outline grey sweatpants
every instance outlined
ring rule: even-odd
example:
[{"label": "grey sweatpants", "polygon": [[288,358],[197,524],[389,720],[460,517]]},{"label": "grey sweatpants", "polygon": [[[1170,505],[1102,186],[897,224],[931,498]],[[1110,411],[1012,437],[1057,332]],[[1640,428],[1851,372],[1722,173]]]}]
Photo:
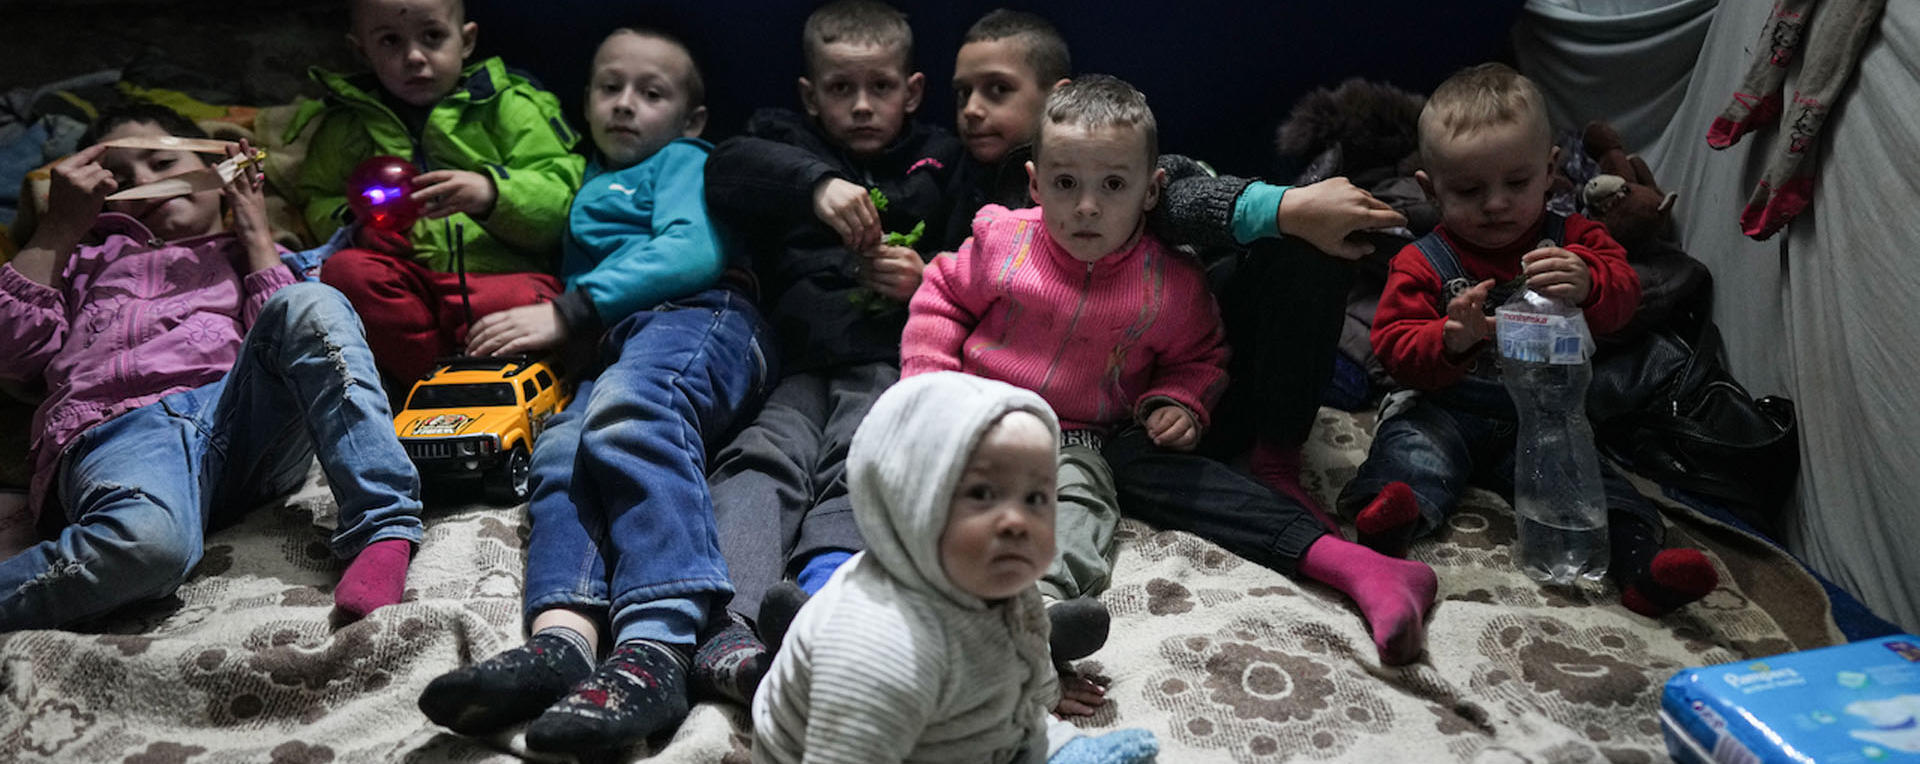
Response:
[{"label": "grey sweatpants", "polygon": [[1058,456],[1057,500],[1055,521],[1056,553],[1050,568],[1037,585],[1043,596],[1059,599],[1098,595],[1109,586],[1116,550],[1114,537],[1120,517],[1115,481],[1109,465],[1097,449],[1087,445],[1071,444],[1062,447]]},{"label": "grey sweatpants", "polygon": [[812,554],[835,549],[859,551],[865,548],[854,519],[845,478],[846,460],[851,438],[877,397],[900,377],[897,364],[880,362],[789,375],[775,387],[758,416],[715,457],[709,480],[720,546],[736,591],[728,609],[754,620],[767,590],[800,567]]}]

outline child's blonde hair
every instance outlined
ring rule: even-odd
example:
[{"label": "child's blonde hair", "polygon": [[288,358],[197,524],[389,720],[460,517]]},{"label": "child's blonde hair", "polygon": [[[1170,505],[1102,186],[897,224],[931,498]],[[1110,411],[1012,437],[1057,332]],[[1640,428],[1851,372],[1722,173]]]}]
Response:
[{"label": "child's blonde hair", "polygon": [[803,27],[803,51],[809,76],[818,76],[822,63],[821,58],[824,46],[836,43],[867,45],[899,50],[903,78],[912,71],[913,36],[904,13],[878,0],[838,0],[820,8],[809,15]]},{"label": "child's blonde hair", "polygon": [[1044,128],[1048,125],[1070,125],[1085,128],[1125,128],[1138,130],[1143,134],[1149,169],[1158,163],[1157,123],[1144,95],[1128,83],[1112,76],[1095,74],[1072,80],[1050,92],[1046,100],[1041,121],[1042,130],[1036,132],[1033,153],[1036,161],[1041,157]]},{"label": "child's blonde hair", "polygon": [[1532,81],[1505,64],[1485,63],[1462,69],[1439,85],[1427,101],[1418,120],[1421,164],[1430,164],[1433,147],[1441,139],[1452,139],[1490,127],[1511,124],[1529,124],[1540,139],[1550,145],[1552,138],[1543,95]]}]

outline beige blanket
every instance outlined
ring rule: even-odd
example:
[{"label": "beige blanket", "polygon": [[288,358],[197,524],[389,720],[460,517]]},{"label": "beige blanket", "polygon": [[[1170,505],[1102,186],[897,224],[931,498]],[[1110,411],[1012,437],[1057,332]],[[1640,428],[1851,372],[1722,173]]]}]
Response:
[{"label": "beige blanket", "polygon": [[[1109,604],[1116,616],[1111,642],[1081,668],[1111,678],[1110,705],[1082,725],[1091,728],[1146,727],[1160,736],[1163,762],[1391,761],[1661,761],[1663,754],[1655,714],[1661,685],[1676,669],[1840,642],[1821,588],[1787,557],[1756,541],[1669,505],[1670,542],[1703,545],[1722,568],[1724,588],[1678,614],[1656,622],[1625,611],[1612,590],[1546,591],[1510,569],[1511,516],[1496,496],[1474,493],[1441,538],[1417,543],[1413,555],[1437,568],[1441,599],[1430,620],[1428,658],[1410,668],[1382,669],[1356,610],[1326,587],[1295,581],[1234,557],[1195,537],[1126,523]],[[206,559],[175,597],[131,609],[82,633],[28,632],[0,636],[0,750],[30,762],[210,762],[509,761],[522,749],[518,737],[469,741],[430,725],[413,704],[431,677],[519,642],[525,508],[468,507],[429,512],[427,538],[410,575],[407,601],[342,629],[329,624],[330,588],[342,567],[323,546],[333,504],[317,476],[299,494],[210,536]],[[1364,456],[1368,419],[1326,409],[1308,454],[1308,485],[1328,502]],[[744,761],[741,709],[702,704],[650,761]]]}]

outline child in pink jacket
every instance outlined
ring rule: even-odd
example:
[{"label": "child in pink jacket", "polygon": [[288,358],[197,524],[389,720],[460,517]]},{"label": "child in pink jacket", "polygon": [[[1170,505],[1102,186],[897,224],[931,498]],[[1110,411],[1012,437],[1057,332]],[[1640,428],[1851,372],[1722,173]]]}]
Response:
[{"label": "child in pink jacket", "polygon": [[1058,555],[1039,586],[1049,603],[1102,592],[1108,583],[1119,511],[1111,471],[1099,452],[1102,437],[1137,420],[1157,445],[1179,451],[1193,449],[1226,383],[1224,333],[1202,271],[1195,262],[1169,249],[1144,229],[1145,214],[1156,203],[1165,172],[1156,168],[1151,118],[1143,97],[1118,79],[1095,77],[1065,85],[1048,101],[1073,113],[1065,123],[1046,125],[1030,173],[1030,189],[1040,206],[1017,211],[990,204],[975,216],[972,237],[955,253],[939,255],[928,267],[922,287],[914,294],[902,344],[903,377],[946,369],[1004,381],[1037,392],[1055,409],[1064,433],[1059,465]]},{"label": "child in pink jacket", "polygon": [[45,386],[46,396],[33,419],[32,511],[59,510],[67,524],[57,535],[0,562],[0,632],[63,626],[176,590],[201,557],[204,529],[211,523],[301,485],[316,454],[341,509],[332,550],[351,561],[334,593],[337,606],[352,617],[400,600],[412,547],[421,540],[417,475],[394,434],[390,412],[357,318],[341,294],[317,283],[298,283],[268,234],[258,169],[247,168],[227,186],[173,197],[105,202],[112,191],[208,168],[201,156],[184,151],[105,147],[100,143],[119,138],[206,137],[193,123],[162,107],[138,106],[100,116],[80,152],[56,166],[47,217],[16,258],[0,270],[0,379]]},{"label": "child in pink jacket", "polygon": [[[1258,563],[1322,580],[1356,598],[1374,627],[1376,642],[1389,663],[1412,660],[1423,645],[1423,616],[1433,597],[1434,574],[1421,563],[1392,560],[1330,536],[1298,503],[1276,498],[1269,507],[1227,506],[1205,500],[1222,482],[1247,479],[1228,470],[1202,468],[1205,459],[1191,454],[1227,381],[1227,356],[1220,318],[1198,264],[1165,246],[1144,230],[1145,214],[1156,204],[1164,175],[1156,166],[1155,125],[1143,95],[1118,79],[1094,75],[1062,85],[1049,94],[1028,171],[1036,208],[1014,211],[990,204],[974,218],[972,239],[932,262],[911,302],[902,347],[903,377],[944,369],[1007,381],[1040,394],[1057,412],[1064,435],[1058,470],[1057,556],[1038,586],[1049,604],[1099,594],[1109,582],[1122,493],[1129,512],[1158,526],[1194,532]],[[1050,611],[1056,633],[1091,628],[1094,634],[1055,633],[1055,659],[1077,658],[1063,646],[1104,641],[1103,617],[1079,623]],[[1113,465],[1158,477],[1132,480],[1134,490],[1116,490]]]}]

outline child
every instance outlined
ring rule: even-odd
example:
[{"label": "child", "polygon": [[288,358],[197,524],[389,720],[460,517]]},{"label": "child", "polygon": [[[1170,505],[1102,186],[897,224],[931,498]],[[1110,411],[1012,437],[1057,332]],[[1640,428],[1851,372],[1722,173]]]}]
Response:
[{"label": "child", "polygon": [[[1441,210],[1441,224],[1431,236],[1405,248],[1394,258],[1372,332],[1374,350],[1397,381],[1419,392],[1411,406],[1380,422],[1368,458],[1338,499],[1341,510],[1355,515],[1363,544],[1401,556],[1409,539],[1434,532],[1453,509],[1469,479],[1484,472],[1511,501],[1514,441],[1512,402],[1499,380],[1489,308],[1505,301],[1493,285],[1524,276],[1526,288],[1578,305],[1594,335],[1605,335],[1626,324],[1639,302],[1640,285],[1621,248],[1602,226],[1576,214],[1561,220],[1544,208],[1554,150],[1542,96],[1530,81],[1503,64],[1484,64],[1461,71],[1437,87],[1418,119],[1423,169],[1415,177]],[[1609,573],[1620,584],[1626,606],[1654,618],[1705,595],[1717,585],[1717,573],[1698,550],[1660,550],[1663,526],[1655,508],[1609,465],[1603,465],[1611,548]],[[1465,278],[1447,286],[1425,251],[1452,252]]]},{"label": "child", "polygon": [[[1222,402],[1224,428],[1210,431],[1209,451],[1240,452],[1252,440],[1251,470],[1261,483],[1311,510],[1332,528],[1315,499],[1299,484],[1300,450],[1317,415],[1320,392],[1331,375],[1335,344],[1344,319],[1354,260],[1372,248],[1345,238],[1356,230],[1406,224],[1404,217],[1341,177],[1293,188],[1242,178],[1217,176],[1186,156],[1162,155],[1159,166],[1169,175],[1162,201],[1148,218],[1149,229],[1168,243],[1243,252],[1220,294],[1229,341],[1235,349],[1231,370],[1234,381]],[[1068,45],[1054,26],[1033,13],[1000,9],[986,14],[967,31],[957,56],[953,86],[959,108],[956,129],[969,149],[956,174],[954,208],[942,240],[944,248],[958,247],[970,234],[975,212],[989,202],[1016,209],[1030,204],[1025,171],[1044,98],[1071,73]],[[1155,483],[1146,469],[1122,470],[1121,494],[1134,492],[1125,482],[1136,477]]]},{"label": "child", "polygon": [[1195,263],[1171,252],[1143,228],[1145,213],[1155,206],[1165,173],[1157,168],[1156,129],[1143,95],[1118,79],[1097,75],[1062,85],[1048,94],[1041,129],[1046,151],[1027,164],[1030,196],[1042,206],[1015,212],[990,204],[975,217],[974,237],[955,254],[937,256],[914,299],[902,345],[903,377],[934,370],[961,370],[1023,386],[1044,396],[1062,418],[1068,437],[1060,455],[1061,557],[1041,582],[1041,593],[1060,601],[1104,590],[1110,573],[1113,531],[1118,521],[1114,480],[1099,452],[1103,436],[1136,420],[1147,427],[1154,444],[1180,451],[1192,450],[1226,381],[1227,352],[1203,274]]},{"label": "child", "polygon": [[[882,230],[905,234],[919,224],[938,226],[946,212],[944,190],[960,147],[949,134],[908,120],[920,102],[925,77],[911,69],[912,33],[902,13],[873,0],[847,0],[826,5],[809,16],[802,35],[808,73],[797,81],[807,118],[784,110],[763,110],[752,116],[746,135],[720,144],[708,165],[708,196],[714,215],[746,235],[786,373],[753,423],[718,454],[710,478],[723,549],[737,593],[732,605],[742,616],[758,617],[765,593],[787,575],[797,575],[803,588],[817,589],[836,564],[863,546],[846,493],[844,471],[847,443],[875,397],[896,380],[905,302],[917,287],[924,263],[919,250],[882,244]],[[884,193],[885,211],[877,210],[868,188]],[[920,238],[920,251],[934,252],[932,236]]]},{"label": "child", "polygon": [[1050,721],[1046,711],[1060,694],[1047,649],[1047,625],[1033,584],[1053,557],[1054,457],[1060,434],[1054,415],[1038,395],[998,382],[950,372],[925,374],[902,382],[880,395],[850,445],[848,469],[856,518],[869,543],[800,612],[753,705],[754,762],[1037,761],[1050,752],[1054,761],[1150,761],[1158,747],[1151,734],[1137,729],[1070,741],[1072,726]]},{"label": "child", "polygon": [[565,124],[556,98],[492,58],[461,68],[476,42],[477,24],[465,20],[461,0],[353,0],[350,41],[373,68],[372,76],[345,77],[317,70],[312,75],[328,92],[328,106],[301,171],[300,189],[307,197],[306,218],[315,235],[323,238],[346,222],[345,182],[359,162],[382,153],[410,159],[421,171],[410,192],[424,215],[403,237],[362,228],[354,248],[335,253],[322,267],[321,280],[345,293],[365,320],[377,362],[398,382],[409,383],[430,370],[436,358],[463,346],[468,321],[497,311],[553,299],[561,285],[551,275],[571,197],[581,182],[583,159],[571,151],[578,138]]},{"label": "child", "polygon": [[[141,105],[102,114],[82,142],[84,149],[55,167],[47,216],[26,248],[0,271],[0,355],[15,360],[0,368],[0,379],[44,383],[48,394],[36,414],[32,507],[58,507],[69,523],[58,535],[0,562],[0,631],[64,626],[176,590],[201,557],[204,531],[210,525],[299,486],[317,454],[341,513],[331,545],[336,555],[352,559],[334,592],[337,608],[354,618],[401,599],[411,548],[421,540],[417,475],[394,434],[390,413],[357,319],[341,295],[323,285],[298,283],[269,237],[259,170],[250,167],[225,188],[169,198],[103,202],[112,191],[210,167],[193,152],[106,148],[101,142],[128,137],[206,137],[193,123],[163,107]],[[234,221],[230,230],[222,221],[223,200]]]},{"label": "child", "polygon": [[[706,217],[703,174],[709,146],[697,138],[707,122],[702,78],[684,44],[658,30],[622,29],[605,38],[595,55],[587,96],[587,117],[597,154],[571,214],[565,268],[569,290],[551,303],[507,309],[476,322],[470,344],[472,354],[549,351],[570,339],[603,337],[600,374],[582,382],[570,407],[552,419],[535,448],[526,598],[529,643],[434,680],[419,699],[427,716],[464,734],[482,734],[538,716],[527,729],[527,746],[538,751],[578,751],[615,749],[679,722],[688,712],[687,665],[710,618],[725,619],[723,607],[732,590],[718,547],[704,472],[707,444],[727,432],[772,383],[762,353],[764,327],[750,301],[741,267],[728,271],[726,251]],[[758,666],[742,667],[732,653],[745,627],[736,627],[701,657],[731,698],[745,702],[759,678]],[[614,647],[594,669],[603,632]]]},{"label": "child", "polygon": [[[1028,164],[1030,192],[1041,207],[1014,212],[989,205],[976,220],[974,237],[955,254],[937,257],[914,302],[902,349],[905,375],[946,368],[1003,379],[1039,392],[1057,407],[1071,433],[1062,455],[1062,559],[1050,570],[1042,592],[1065,598],[1098,593],[1109,575],[1119,507],[1159,526],[1196,532],[1258,563],[1322,580],[1354,597],[1372,626],[1383,660],[1402,663],[1417,658],[1423,646],[1423,619],[1434,592],[1433,572],[1423,564],[1389,560],[1332,536],[1302,508],[1252,484],[1217,462],[1190,454],[1227,379],[1219,322],[1199,266],[1167,249],[1145,229],[1145,215],[1158,201],[1156,127],[1143,95],[1112,77],[1094,76],[1057,87],[1047,98],[1033,161]],[[1159,477],[1147,482],[1121,477],[1134,491],[1115,491],[1115,478],[1137,465]],[[1231,504],[1197,498],[1223,495],[1243,498]],[[1137,422],[1140,432],[1102,443]],[[1129,465],[1108,470],[1103,458]]]}]

